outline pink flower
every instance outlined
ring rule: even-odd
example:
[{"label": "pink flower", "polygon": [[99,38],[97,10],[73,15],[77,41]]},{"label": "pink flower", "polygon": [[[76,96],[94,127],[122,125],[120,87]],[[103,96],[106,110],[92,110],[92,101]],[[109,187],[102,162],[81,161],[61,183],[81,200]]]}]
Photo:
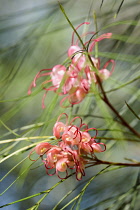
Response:
[{"label": "pink flower", "polygon": [[75,104],[77,104],[81,102],[85,97],[87,93],[88,92],[81,87],[77,88],[76,87],[75,91],[74,91],[69,95],[68,99],[70,103],[74,105]]},{"label": "pink flower", "polygon": [[58,140],[60,138],[66,129],[67,127],[63,124],[65,123],[60,122],[56,122],[53,129],[53,134]]},{"label": "pink flower", "polygon": [[68,50],[68,56],[71,60],[72,58],[72,63],[77,67],[79,71],[82,69],[84,69],[86,64],[86,57],[84,53],[83,55],[83,51],[79,46],[73,45],[75,46],[71,46]]},{"label": "pink flower", "polygon": [[60,147],[59,146],[55,146],[51,148],[47,153],[47,162],[46,160],[47,164],[48,165],[52,167],[55,166],[56,162],[64,156],[61,155],[61,151],[62,151]]},{"label": "pink flower", "polygon": [[62,138],[63,142],[67,145],[78,145],[81,139],[81,135],[77,127],[73,126],[68,126],[68,128],[64,133],[62,136]]},{"label": "pink flower", "polygon": [[91,139],[91,137],[89,133],[87,132],[81,132],[81,142],[88,143]]},{"label": "pink flower", "polygon": [[[92,147],[94,152],[96,152],[96,153],[104,152],[106,150],[106,147],[105,144],[102,143],[94,143],[91,146]],[[102,147],[101,147],[102,144]],[[102,148],[102,147],[104,147]]]},{"label": "pink flower", "polygon": [[52,83],[54,86],[54,87],[59,88],[61,82],[63,78],[66,71],[66,67],[62,65],[57,65],[53,67],[52,70],[51,74],[49,75],[51,75]]},{"label": "pink flower", "polygon": [[56,171],[58,171],[63,172],[67,170],[67,160],[68,162],[67,158],[61,158],[61,159],[57,161],[56,166]]},{"label": "pink flower", "polygon": [[[66,113],[62,113],[58,118],[56,123],[55,124],[53,128],[53,134],[58,140],[61,136],[62,138],[62,135],[67,128],[68,117]],[[66,119],[66,126],[63,122],[59,122],[60,119],[62,115],[65,115]]]},{"label": "pink flower", "polygon": [[44,155],[51,147],[52,149],[52,145],[47,142],[42,143],[38,144],[35,148],[36,153],[39,155]]},{"label": "pink flower", "polygon": [[[33,87],[36,87],[37,80],[41,77],[51,77],[42,83],[42,88],[45,92],[42,101],[42,108],[45,108],[44,100],[48,91],[52,91],[60,95],[65,95],[63,99],[61,100],[60,104],[62,107],[66,100],[69,102],[70,106],[82,102],[83,100],[89,92],[92,83],[98,83],[96,74],[97,73],[101,81],[108,79],[113,73],[115,64],[114,60],[110,60],[106,62],[102,68],[100,68],[100,59],[95,58],[91,56],[93,50],[96,43],[101,41],[104,39],[109,39],[112,37],[112,33],[107,33],[103,34],[98,37],[94,38],[95,33],[90,31],[85,33],[80,36],[82,41],[83,36],[87,39],[87,36],[91,34],[93,36],[89,40],[82,44],[82,46],[79,46],[79,38],[75,42],[74,37],[76,32],[74,31],[72,35],[72,40],[71,45],[68,50],[67,54],[70,61],[66,66],[60,64],[55,66],[51,69],[43,69],[38,72],[30,86],[28,90],[29,96]],[[82,25],[87,24],[85,25],[91,24],[88,22],[82,22],[75,30],[78,30]],[[110,72],[107,68],[110,63],[112,63],[112,67]],[[52,84],[48,87],[45,87],[48,83]],[[96,69],[96,73],[95,72],[95,67]]]},{"label": "pink flower", "polygon": [[[69,124],[68,122],[68,118],[67,114],[63,113],[62,113],[58,118],[54,126],[53,131],[55,138],[59,139],[59,140],[57,145],[51,145],[50,143],[46,142],[40,143],[35,147],[31,153],[34,151],[39,155],[40,155],[44,164],[46,169],[46,173],[51,176],[55,174],[61,179],[63,179],[68,177],[68,168],[75,170],[77,180],[81,180],[83,175],[84,177],[85,175],[85,168],[87,164],[90,164],[90,160],[93,159],[94,161],[94,152],[98,153],[103,152],[107,149],[104,143],[97,143],[95,140],[97,134],[97,130],[94,128],[88,128],[88,125],[87,125],[81,121],[83,120],[79,117],[76,117],[71,120]],[[96,132],[95,136],[93,138],[89,133],[90,130],[95,130]],[[66,117],[66,123],[61,122],[60,120],[63,115]],[[65,177],[62,178],[60,175],[61,171],[66,173]],[[77,121],[80,120],[80,122],[79,126],[75,125],[75,121]],[[55,171],[52,173],[50,173],[50,169],[52,169]],[[84,128],[86,129],[81,129]]]}]

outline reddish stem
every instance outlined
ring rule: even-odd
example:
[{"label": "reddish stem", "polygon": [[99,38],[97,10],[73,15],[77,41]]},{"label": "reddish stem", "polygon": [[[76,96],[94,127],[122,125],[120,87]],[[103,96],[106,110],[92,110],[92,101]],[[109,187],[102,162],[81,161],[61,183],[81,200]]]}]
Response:
[{"label": "reddish stem", "polygon": [[140,138],[140,133],[139,133],[126,122],[125,120],[118,112],[113,106],[108,99],[106,94],[104,90],[100,79],[98,75],[96,75],[98,83],[101,89],[103,96],[102,98],[103,100],[109,107],[117,116],[121,121],[123,125],[127,127],[130,131]]},{"label": "reddish stem", "polygon": [[113,165],[126,166],[139,167],[140,166],[140,162],[136,163],[127,163],[117,162],[113,162],[105,161],[97,159],[97,164],[102,164]]}]

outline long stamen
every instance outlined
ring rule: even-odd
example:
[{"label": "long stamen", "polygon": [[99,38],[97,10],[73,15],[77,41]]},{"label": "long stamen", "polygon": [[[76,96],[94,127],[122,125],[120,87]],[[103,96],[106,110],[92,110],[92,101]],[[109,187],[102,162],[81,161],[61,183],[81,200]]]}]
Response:
[{"label": "long stamen", "polygon": [[48,91],[46,89],[46,91],[43,96],[42,99],[42,109],[44,109],[46,107],[44,102]]},{"label": "long stamen", "polygon": [[[48,173],[48,169],[46,167],[46,173],[50,176],[54,176],[52,175],[56,174],[56,169],[55,172],[52,174]],[[53,168],[52,167],[52,169],[53,169]]]},{"label": "long stamen", "polygon": [[45,88],[43,87],[44,90],[49,91],[56,91],[58,89],[56,87],[52,86],[48,88]]},{"label": "long stamen", "polygon": [[100,152],[104,152],[106,149],[106,145],[104,143],[100,142],[101,143],[95,143],[97,144],[105,146],[104,147],[104,149]]},{"label": "long stamen", "polygon": [[86,130],[88,130],[88,125],[84,123],[80,125],[80,129],[84,126],[86,126]]},{"label": "long stamen", "polygon": [[40,76],[40,73],[43,71],[53,70],[51,69],[43,69],[39,71],[36,75],[33,81],[33,86],[35,87],[36,86],[36,82],[37,78],[41,77]]},{"label": "long stamen", "polygon": [[112,67],[110,73],[113,73],[115,66],[115,61],[114,60],[110,60],[106,62],[103,68],[106,69],[107,66],[111,63],[112,63]]},{"label": "long stamen", "polygon": [[56,171],[56,176],[57,174],[58,178],[62,179],[66,179],[68,176],[68,171],[66,169],[66,176],[62,178],[62,177],[59,176],[58,171]]},{"label": "long stamen", "polygon": [[78,127],[74,125],[71,125],[69,129],[67,130],[69,130],[74,127],[75,129],[76,127],[76,131],[74,133],[75,137],[74,135],[73,139],[77,139],[75,138],[79,135],[77,134],[80,134]]},{"label": "long stamen", "polygon": [[50,80],[45,81],[41,84],[43,85],[46,84],[53,81],[52,80],[51,78]]},{"label": "long stamen", "polygon": [[37,161],[32,159],[31,160],[31,156],[33,152],[34,150],[35,152],[35,148],[33,148],[29,154],[29,159],[32,161]]},{"label": "long stamen", "polygon": [[[95,32],[87,32],[85,33],[80,36],[81,38],[85,37],[90,34],[93,34],[94,36]],[[75,45],[78,45],[79,41],[79,39],[77,39],[75,43]]]},{"label": "long stamen", "polygon": [[[93,49],[95,45],[95,43],[100,41],[104,39],[111,38],[112,34],[113,33],[105,33],[107,34],[103,34],[96,39],[93,39],[93,43],[91,43],[91,45],[89,49],[89,51],[90,53]],[[91,39],[90,41],[92,41]],[[85,44],[87,44],[86,42]]]},{"label": "long stamen", "polygon": [[64,101],[67,101],[65,100],[69,99],[69,95],[65,97],[60,101],[60,106],[63,108],[67,108],[72,106],[72,104],[71,104],[67,106],[65,106],[63,105]]},{"label": "long stamen", "polygon": [[96,132],[95,136],[92,138],[96,138],[96,137],[98,133],[97,129],[95,128],[90,128],[84,131],[87,132],[91,130],[95,130]]},{"label": "long stamen", "polygon": [[76,119],[80,119],[80,126],[82,124],[82,120],[81,117],[75,117],[71,120],[70,124],[72,124],[72,121],[73,123]]},{"label": "long stamen", "polygon": [[[88,24],[87,25],[91,23],[89,22],[85,22],[81,23],[78,27],[77,26],[75,30],[76,30],[84,24]],[[72,41],[71,45],[74,45],[74,37],[75,31],[73,31],[72,37]]]},{"label": "long stamen", "polygon": [[50,75],[52,73],[50,72],[46,73],[44,73],[39,75],[37,78],[37,79],[41,77]]},{"label": "long stamen", "polygon": [[58,116],[60,117],[58,117],[56,122],[60,122],[59,121],[63,114],[64,115],[66,116],[66,126],[68,123],[68,115],[65,113],[63,113]]},{"label": "long stamen", "polygon": [[28,95],[32,94],[31,93],[31,89],[35,86],[33,86],[33,82],[32,82],[28,89]]}]

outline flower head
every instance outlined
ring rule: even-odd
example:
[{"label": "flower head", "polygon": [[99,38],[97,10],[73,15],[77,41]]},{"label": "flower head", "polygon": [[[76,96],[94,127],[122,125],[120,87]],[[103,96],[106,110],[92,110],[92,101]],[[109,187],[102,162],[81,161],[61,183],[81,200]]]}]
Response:
[{"label": "flower head", "polygon": [[[62,107],[65,100],[69,101],[70,106],[82,102],[83,100],[90,91],[91,85],[93,83],[97,84],[98,82],[96,74],[97,74],[101,81],[108,79],[113,73],[115,64],[114,60],[110,60],[106,62],[102,69],[100,66],[100,59],[95,58],[91,55],[93,50],[96,43],[101,41],[104,39],[109,39],[112,37],[112,33],[106,33],[94,38],[95,33],[90,31],[82,34],[80,37],[81,40],[77,39],[75,41],[75,30],[72,34],[72,41],[70,46],[67,52],[69,62],[66,66],[58,64],[51,69],[43,69],[38,72],[30,86],[28,92],[30,94],[33,87],[36,87],[37,80],[41,77],[50,77],[50,79],[46,80],[42,83],[42,88],[45,92],[42,101],[42,108],[45,108],[44,100],[48,91],[53,91],[60,95],[65,95],[63,99],[61,100],[60,104]],[[87,35],[92,35],[92,37],[84,43],[81,41],[84,36],[87,40]],[[77,31],[82,25],[86,25],[91,24],[88,22],[83,22],[75,29]],[[112,67],[110,72],[107,68],[110,63],[112,63]],[[50,87],[46,88],[45,86],[50,82]],[[78,46],[80,42],[82,42],[82,46]]]},{"label": "flower head", "polygon": [[[67,178],[68,176],[68,169],[72,169],[75,170],[77,180],[81,180],[83,175],[84,177],[85,175],[85,169],[86,165],[91,164],[91,158],[93,162],[94,160],[95,154],[93,153],[98,153],[103,152],[107,149],[104,143],[97,143],[95,139],[97,134],[97,130],[94,128],[88,128],[88,124],[82,123],[82,119],[80,117],[76,117],[71,120],[69,124],[68,122],[68,118],[67,114],[63,113],[58,118],[53,128],[53,133],[56,139],[58,139],[58,145],[51,145],[51,144],[47,142],[39,143],[34,149],[36,153],[42,157],[42,160],[45,166],[47,174],[51,176],[55,174],[61,179]],[[96,134],[93,138],[89,133],[90,130],[95,130]],[[64,114],[66,118],[66,123],[61,122],[60,119]],[[65,177],[61,178],[60,174],[61,172],[65,172],[66,173]],[[79,126],[75,125],[75,120],[80,120],[80,124]],[[49,172],[52,169],[56,170],[53,174]]]}]

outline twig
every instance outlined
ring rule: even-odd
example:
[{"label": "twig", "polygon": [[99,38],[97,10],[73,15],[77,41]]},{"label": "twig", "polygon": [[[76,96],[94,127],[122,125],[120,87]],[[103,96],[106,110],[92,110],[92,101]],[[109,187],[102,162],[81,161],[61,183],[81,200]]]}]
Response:
[{"label": "twig", "polygon": [[100,79],[98,75],[96,75],[98,83],[101,89],[103,96],[102,98],[103,100],[109,107],[117,116],[121,121],[123,125],[127,127],[130,131],[140,138],[140,133],[139,133],[126,122],[125,120],[118,112],[113,106],[110,102],[104,90]]}]

